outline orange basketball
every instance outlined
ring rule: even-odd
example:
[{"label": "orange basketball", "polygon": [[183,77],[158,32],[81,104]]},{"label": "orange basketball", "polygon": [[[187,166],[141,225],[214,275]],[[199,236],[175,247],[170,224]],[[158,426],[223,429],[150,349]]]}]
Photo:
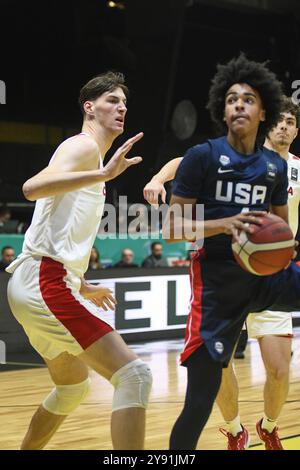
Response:
[{"label": "orange basketball", "polygon": [[254,229],[253,233],[248,233],[241,231],[239,237],[242,241],[242,246],[235,242],[231,243],[234,256],[239,265],[245,270],[256,275],[269,275],[278,272],[286,267],[292,259],[294,251],[294,239],[293,234],[289,226],[284,220],[277,216],[272,214],[266,214],[262,219],[262,225],[250,224]]}]

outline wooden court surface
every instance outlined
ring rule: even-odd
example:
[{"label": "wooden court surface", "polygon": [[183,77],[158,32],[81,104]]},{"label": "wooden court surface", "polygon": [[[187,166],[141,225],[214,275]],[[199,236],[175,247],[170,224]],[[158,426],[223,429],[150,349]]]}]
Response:
[{"label": "wooden court surface", "polygon": [[[154,378],[150,404],[147,417],[146,449],[167,449],[170,431],[182,407],[186,382],[186,370],[178,365],[178,358],[183,344],[182,340],[172,340],[133,345],[133,349],[150,365]],[[50,391],[52,384],[46,368],[32,368],[0,373],[1,392],[0,399],[0,450],[18,448],[32,415],[39,404]],[[110,430],[109,422],[113,389],[109,383],[91,371],[92,385],[91,392],[84,402],[65,422],[46,448],[50,449],[91,450],[101,449],[106,450],[111,449]],[[262,450],[255,432],[255,423],[263,414],[263,399],[262,394],[265,375],[256,340],[248,344],[245,359],[235,361],[240,387],[240,415],[243,423],[251,432],[251,449]],[[291,382],[288,400],[284,407],[279,423],[280,427],[280,435],[283,439],[283,446],[287,449],[300,449],[300,329],[296,333],[293,343],[293,356],[291,368]],[[219,427],[224,425],[219,410],[215,407],[198,445],[198,449],[226,449],[226,439],[219,431]]]}]

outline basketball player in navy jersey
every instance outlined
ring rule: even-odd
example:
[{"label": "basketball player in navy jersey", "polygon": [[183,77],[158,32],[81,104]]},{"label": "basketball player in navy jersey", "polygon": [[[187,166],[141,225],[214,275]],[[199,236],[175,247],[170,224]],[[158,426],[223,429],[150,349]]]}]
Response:
[{"label": "basketball player in navy jersey", "polygon": [[[170,229],[169,241],[175,241],[174,228],[179,222],[196,230],[204,229],[204,246],[193,258],[191,266],[192,302],[187,324],[185,347],[181,357],[182,364],[187,367],[188,382],[184,407],[172,430],[170,441],[170,449],[195,449],[202,430],[209,416],[219,388],[222,374],[222,367],[227,366],[245,318],[250,311],[257,312],[267,309],[288,311],[300,309],[300,270],[293,262],[289,268],[271,276],[257,277],[241,269],[233,258],[231,247],[232,236],[240,229],[251,231],[246,222],[260,223],[264,211],[270,210],[288,222],[287,191],[287,164],[278,154],[265,148],[259,148],[256,144],[258,132],[265,133],[274,126],[279,119],[282,93],[281,86],[276,77],[265,65],[250,61],[242,54],[219,68],[210,88],[208,107],[213,121],[219,124],[226,123],[227,135],[189,149],[179,166],[173,186],[173,193],[170,205],[178,204],[183,209],[186,204],[204,204],[204,222],[179,218],[169,219],[164,228],[166,235]],[[249,213],[242,213],[246,209]]]},{"label": "basketball player in navy jersey", "polygon": [[[285,312],[265,311],[258,314],[250,314],[247,318],[248,337],[258,340],[266,371],[266,380],[264,388],[264,417],[257,422],[257,432],[264,443],[266,450],[282,450],[283,448],[278,435],[277,420],[288,395],[289,381],[289,371],[291,356],[291,346],[293,333],[292,324],[292,315]],[[298,228],[298,212],[300,197],[300,158],[290,153],[290,146],[298,134],[300,123],[300,109],[290,98],[283,96],[279,121],[266,136],[264,146],[277,152],[281,157],[287,161],[288,169],[289,188],[288,193],[289,223],[295,236]],[[238,397],[239,393],[238,384],[231,359],[228,367],[223,369],[221,386],[216,400],[226,423],[226,429],[219,429],[228,438],[228,450],[245,450],[249,445],[250,439],[248,430],[241,424],[238,406]],[[144,188],[144,197],[151,205],[157,205],[159,195],[165,201],[165,191],[164,184],[174,178],[182,157],[178,157],[171,160],[166,164],[161,169]]]},{"label": "basketball player in navy jersey", "polygon": [[[263,407],[264,415],[257,421],[256,426],[257,433],[264,444],[266,450],[284,450],[282,446],[278,432],[277,422],[288,395],[289,387],[289,373],[291,357],[293,332],[292,323],[292,315],[285,312],[267,310],[262,312],[248,315],[247,320],[248,337],[257,339],[265,368],[266,377],[263,394]],[[300,193],[300,159],[290,152],[290,147],[298,133],[300,122],[300,109],[291,99],[283,96],[280,121],[267,135],[264,146],[275,151],[287,162],[288,170],[288,190],[289,224],[295,237],[298,229]],[[242,425],[239,414],[239,406],[238,402],[239,392],[238,384],[232,361],[230,361],[228,368],[223,370],[221,386],[217,398],[217,402],[226,423],[226,429],[219,429],[227,438],[228,442],[227,446],[228,450],[244,450],[249,446],[250,438],[248,430]]]}]

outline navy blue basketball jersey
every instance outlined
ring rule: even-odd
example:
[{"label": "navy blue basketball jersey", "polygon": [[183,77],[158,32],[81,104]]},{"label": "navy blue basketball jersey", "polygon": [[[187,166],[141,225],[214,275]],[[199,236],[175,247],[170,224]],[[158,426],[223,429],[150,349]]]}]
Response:
[{"label": "navy blue basketball jersey", "polygon": [[[219,219],[236,215],[246,208],[250,210],[269,210],[269,205],[286,205],[288,197],[287,190],[288,185],[287,164],[278,154],[263,147],[257,147],[253,154],[247,155],[237,152],[228,142],[226,136],[220,138],[209,140],[203,144],[194,146],[187,151],[177,171],[173,186],[173,195],[188,198],[196,198],[198,204],[204,204],[204,216],[205,220]],[[204,238],[204,247],[207,255],[211,257],[232,258],[231,236],[221,234],[211,237]]]}]

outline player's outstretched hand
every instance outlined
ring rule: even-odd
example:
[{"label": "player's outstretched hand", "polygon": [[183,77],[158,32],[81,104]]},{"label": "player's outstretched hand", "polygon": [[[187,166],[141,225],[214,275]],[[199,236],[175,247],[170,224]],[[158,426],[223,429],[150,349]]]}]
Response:
[{"label": "player's outstretched hand", "polygon": [[118,149],[103,169],[105,176],[105,180],[107,181],[111,180],[115,178],[125,171],[129,167],[139,163],[142,161],[142,157],[138,156],[128,159],[124,158],[131,149],[132,149],[133,145],[143,137],[143,132],[141,132],[129,139],[120,147]]},{"label": "player's outstretched hand", "polygon": [[153,179],[144,187],[143,194],[146,201],[157,209],[159,204],[158,203],[158,199],[160,195],[164,204],[166,201],[166,192],[165,188],[163,184],[157,180]]},{"label": "player's outstretched hand", "polygon": [[244,231],[250,233],[254,230],[251,224],[261,225],[263,216],[264,217],[268,214],[263,211],[248,211],[250,212],[240,213],[234,216],[222,219],[223,226],[224,230],[223,230],[225,234],[233,236],[234,241],[240,244],[241,242],[239,238],[239,232]]},{"label": "player's outstretched hand", "polygon": [[95,285],[88,283],[86,280],[82,279],[81,283],[80,294],[85,298],[91,301],[96,305],[103,308],[105,311],[110,310],[114,310],[115,306],[117,302],[113,295],[112,296],[112,291],[108,288],[104,287],[99,284]]}]

